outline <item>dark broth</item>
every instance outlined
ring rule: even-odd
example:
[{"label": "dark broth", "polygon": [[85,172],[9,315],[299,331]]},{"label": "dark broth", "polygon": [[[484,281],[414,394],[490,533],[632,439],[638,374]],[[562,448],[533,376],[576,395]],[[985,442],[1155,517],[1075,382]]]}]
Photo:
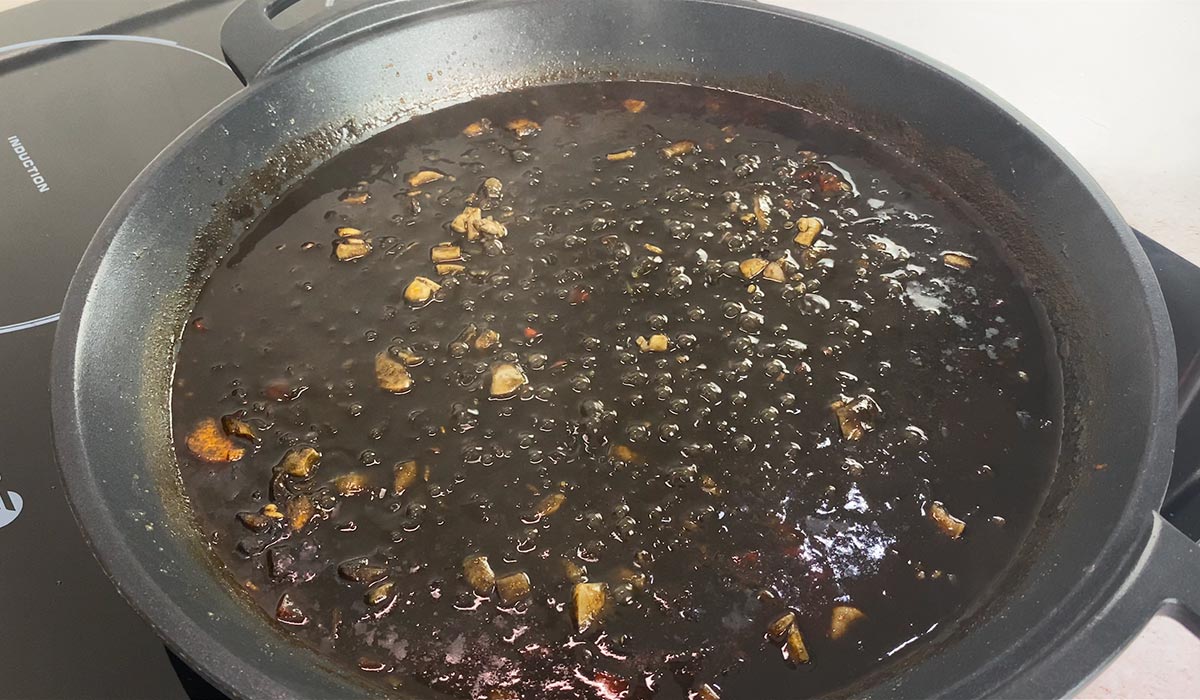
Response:
[{"label": "dark broth", "polygon": [[[977,604],[1024,538],[1054,467],[1059,430],[1058,375],[1036,307],[993,243],[960,203],[863,137],[805,112],[756,98],[686,86],[620,82],[537,88],[478,100],[403,123],[329,162],[280,201],[214,272],[181,339],[172,401],[182,479],[205,538],[245,591],[296,637],[385,686],[433,688],[455,697],[703,697],[746,698],[815,696],[845,686],[925,642]],[[524,572],[531,590],[475,593],[464,577],[464,558],[484,554],[497,578]],[[605,584],[603,613],[581,634],[572,596],[578,581]],[[506,228],[469,240],[450,225],[470,201]],[[786,640],[768,638],[767,627],[790,609],[810,659],[788,659]],[[444,240],[461,246],[463,271],[437,275],[430,250]],[[510,399],[490,397],[492,379],[508,364],[527,380]],[[405,291],[417,275],[441,284],[428,303],[406,303]],[[305,445],[321,453],[310,474],[277,466]],[[227,437],[212,424],[223,416],[241,419],[255,437]],[[794,241],[805,217],[819,217],[825,228],[809,246]],[[402,395],[380,388],[376,362],[411,385]],[[863,613],[836,638],[830,623],[837,605]],[[505,126],[516,117],[536,121],[541,131],[518,137]],[[445,176],[412,188],[406,178],[424,168]],[[459,132],[485,117],[492,127],[474,138]],[[686,138],[696,150],[669,155],[659,151]],[[839,421],[834,401],[862,410]],[[503,185],[498,197],[481,185],[493,176]],[[187,439],[206,420],[212,434]]]}]

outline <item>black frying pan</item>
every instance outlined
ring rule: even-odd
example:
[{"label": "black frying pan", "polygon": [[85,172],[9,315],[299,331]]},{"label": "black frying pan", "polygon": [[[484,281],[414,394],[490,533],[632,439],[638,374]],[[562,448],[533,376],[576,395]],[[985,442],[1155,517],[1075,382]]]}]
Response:
[{"label": "black frying pan", "polygon": [[278,195],[327,158],[408,116],[515,86],[617,77],[668,80],[737,89],[809,107],[878,136],[944,180],[987,219],[1025,270],[1052,319],[1063,364],[1067,411],[1061,463],[1030,539],[984,609],[854,691],[862,696],[1037,697],[1067,694],[1110,658],[1157,609],[1200,611],[1200,550],[1157,514],[1169,477],[1176,417],[1176,372],[1171,330],[1156,281],[1129,229],[1095,184],[1063,150],[1011,108],[960,76],[880,39],[816,18],[735,0],[518,0],[501,2],[414,0],[369,3],[283,31],[267,17],[291,1],[246,0],[229,18],[221,35],[226,57],[249,86],[207,115],[164,151],[128,189],[103,223],[71,286],[56,337],[53,398],[56,445],[68,493],[93,548],[120,590],[180,655],[227,693],[247,697],[363,697],[375,694],[290,639],[233,589],[200,544],[181,494],[170,436],[169,396],[174,347],[208,270]]}]

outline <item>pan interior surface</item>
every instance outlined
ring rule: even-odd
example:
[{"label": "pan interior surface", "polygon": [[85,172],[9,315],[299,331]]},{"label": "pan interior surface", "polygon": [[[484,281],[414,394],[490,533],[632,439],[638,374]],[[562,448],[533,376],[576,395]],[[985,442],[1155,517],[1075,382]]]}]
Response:
[{"label": "pan interior surface", "polygon": [[[616,78],[654,80],[730,88],[805,107],[885,142],[955,191],[995,230],[1024,271],[1055,332],[1064,373],[1065,435],[1059,468],[1031,537],[991,605],[908,666],[853,690],[861,694],[986,695],[1039,661],[1040,651],[1070,634],[1098,604],[1096,592],[1111,589],[1143,533],[1129,524],[1159,498],[1167,476],[1155,424],[1170,413],[1160,386],[1170,363],[1149,274],[1124,225],[1078,168],[1010,113],[948,75],[869,39],[778,11],[723,2],[655,2],[560,2],[550,14],[538,3],[465,4],[416,17],[279,71],[211,113],[164,153],[116,205],[86,257],[71,290],[56,351],[56,437],[71,500],[103,563],[124,593],[186,658],[228,692],[255,697],[375,695],[309,650],[289,642],[229,587],[195,537],[172,450],[169,403],[175,344],[206,278],[224,254],[275,200],[321,162],[410,115],[521,86]],[[130,352],[129,338],[145,338],[139,352]]]},{"label": "pan interior surface", "polygon": [[[353,670],[370,659],[372,681],[411,676],[459,697],[487,692],[588,694],[596,676],[715,687],[733,697],[826,694],[896,658],[969,611],[1023,540],[1056,463],[1061,408],[1057,364],[1030,295],[962,204],[860,136],[809,113],[743,95],[661,83],[607,81],[525,89],[418,116],[336,157],[291,191],[237,244],[207,282],[180,344],[174,382],[173,423],[184,485],[211,549],[269,617]],[[592,632],[572,630],[573,592],[592,586],[606,599]],[[513,397],[488,387],[510,376],[519,384]],[[772,642],[763,638],[776,620],[790,621]],[[672,659],[690,658],[667,679]]]}]

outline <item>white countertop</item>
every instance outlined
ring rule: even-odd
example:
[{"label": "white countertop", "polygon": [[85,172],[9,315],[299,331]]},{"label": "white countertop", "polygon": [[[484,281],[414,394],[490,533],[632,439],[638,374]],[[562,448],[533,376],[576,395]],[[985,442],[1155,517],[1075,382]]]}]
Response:
[{"label": "white countertop", "polygon": [[[1066,147],[1100,183],[1130,224],[1192,261],[1200,265],[1200,90],[1194,81],[1200,67],[1200,2],[1185,0],[1166,2],[1119,0],[1092,1],[936,0],[769,0],[775,4],[834,19],[899,42],[976,79],[1016,107]],[[1121,655],[1080,692],[1079,698],[1200,698],[1200,641],[1172,619],[1156,616]]]}]

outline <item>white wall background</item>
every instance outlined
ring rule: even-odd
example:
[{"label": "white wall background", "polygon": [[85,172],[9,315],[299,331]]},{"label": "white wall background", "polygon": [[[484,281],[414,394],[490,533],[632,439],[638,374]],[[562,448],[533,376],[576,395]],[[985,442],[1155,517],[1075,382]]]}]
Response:
[{"label": "white wall background", "polygon": [[842,21],[900,42],[975,78],[1018,108],[1062,143],[1096,178],[1132,225],[1200,264],[1200,1],[1098,0],[1087,1],[1047,0],[769,0],[773,3]]}]

